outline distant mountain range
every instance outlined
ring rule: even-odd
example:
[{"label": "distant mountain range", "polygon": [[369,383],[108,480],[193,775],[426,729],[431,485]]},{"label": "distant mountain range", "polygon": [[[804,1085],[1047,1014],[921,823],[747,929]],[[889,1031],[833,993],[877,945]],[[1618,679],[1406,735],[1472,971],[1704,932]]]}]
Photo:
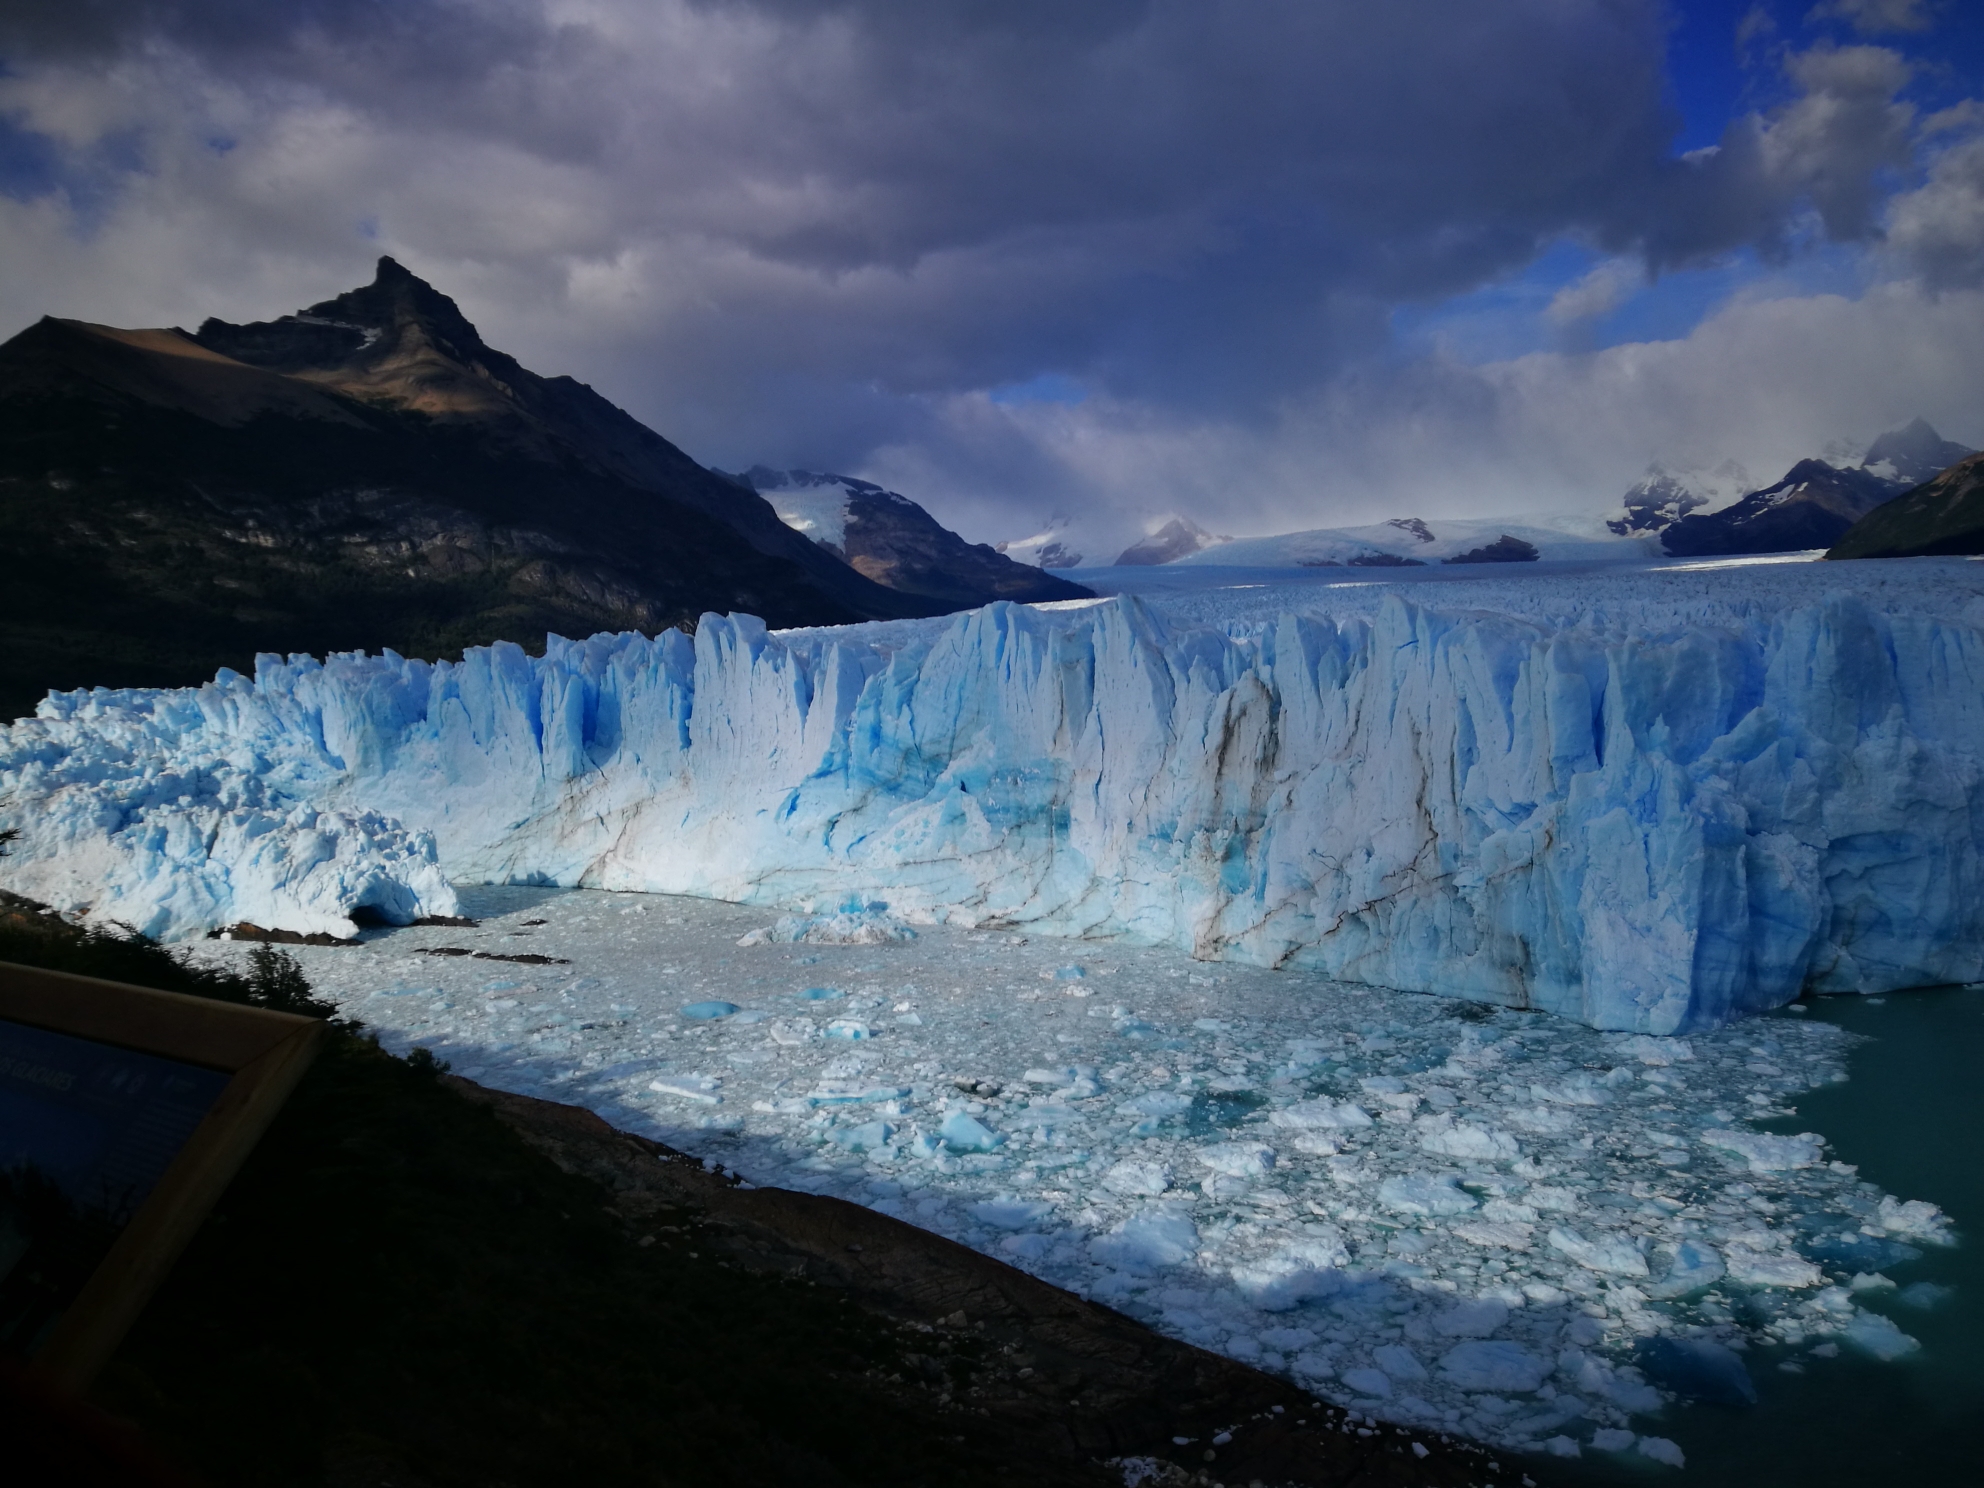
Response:
[{"label": "distant mountain range", "polygon": [[[1803,459],[1775,484],[1755,489],[1748,471],[1730,461],[1710,471],[1673,471],[1656,464],[1626,493],[1615,515],[1535,514],[1480,518],[1397,518],[1356,527],[1316,528],[1255,538],[1216,538],[1188,517],[1174,517],[1116,557],[1117,566],[1169,564],[1275,568],[1300,567],[1392,568],[1519,562],[1631,562],[1662,558],[1802,551],[1842,545],[1837,557],[1864,545],[1845,543],[1849,530],[1932,477],[1941,484],[1908,510],[1918,516],[1887,515],[1868,544],[1918,543],[1908,551],[1984,551],[1984,534],[1969,537],[1968,521],[1983,527],[1984,473],[1972,463],[1961,480],[1951,468],[1972,454],[1919,418],[1876,439],[1857,461],[1836,451],[1833,460]],[[1052,522],[1031,545],[1043,563],[1072,567]]]},{"label": "distant mountain range", "polygon": [[902,593],[923,597],[947,608],[970,608],[997,600],[1035,602],[1091,597],[1092,591],[1004,555],[987,544],[971,544],[936,521],[916,501],[872,483],[836,474],[756,466],[731,478],[766,499],[781,520],[865,576]]},{"label": "distant mountain range", "polygon": [[1874,441],[1858,466],[1839,466],[1817,458],[1800,461],[1776,484],[1752,491],[1717,512],[1682,513],[1659,531],[1663,550],[1674,557],[1780,552],[1832,547],[1860,520],[1898,495],[1935,476],[1972,453],[1966,446],[1945,440],[1925,421],[1918,418],[1902,429],[1887,432]]},{"label": "distant mountain range", "polygon": [[1204,547],[1176,561],[1186,565],[1279,568],[1398,568],[1549,561],[1608,562],[1650,558],[1658,555],[1651,537],[1619,538],[1597,516],[1533,514],[1479,519],[1403,517],[1356,527],[1313,529],[1259,538],[1228,540]]},{"label": "distant mountain range", "polygon": [[[541,377],[485,343],[453,301],[388,257],[371,284],[271,322],[132,331],[49,317],[0,346],[0,530],[10,562],[0,594],[0,718],[28,711],[48,687],[172,685],[202,681],[222,665],[248,670],[256,652],[383,648],[435,658],[503,638],[537,650],[547,634],[692,624],[703,611],[750,611],[778,627],[933,614],[983,600],[966,580],[945,589],[925,563],[910,588],[879,580],[797,532],[748,486],[706,468],[572,377]],[[921,537],[934,554],[945,547],[933,522]]]}]

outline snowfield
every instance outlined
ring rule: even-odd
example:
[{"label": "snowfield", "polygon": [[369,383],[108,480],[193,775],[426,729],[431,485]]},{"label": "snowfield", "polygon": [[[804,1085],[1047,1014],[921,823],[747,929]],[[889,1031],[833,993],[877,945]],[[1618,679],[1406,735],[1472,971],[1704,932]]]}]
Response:
[{"label": "snowfield", "polygon": [[1318,971],[1336,980],[1551,1011],[1598,1028],[1662,1035],[1712,1028],[1811,991],[1863,992],[1984,977],[1984,565],[1962,560],[1530,572],[1459,582],[1284,582],[1178,591],[1175,568],[1152,595],[1034,608],[997,605],[949,619],[770,634],[750,617],[707,617],[697,633],[555,641],[542,659],[502,644],[440,666],[387,657],[263,658],[253,679],[227,674],[201,689],[58,694],[0,739],[0,802],[21,837],[4,883],[68,910],[179,938],[237,921],[349,935],[355,911],[394,923],[455,909],[450,882],[534,882],[694,895],[813,912],[879,898],[901,919],[1176,948],[1202,960]]},{"label": "snowfield", "polygon": [[[1803,1089],[1841,1079],[1848,1035],[1785,1013],[1679,1039],[1590,1030],[1547,1015],[1334,983],[1314,973],[1194,962],[1175,951],[902,923],[878,907],[807,918],[694,899],[511,887],[462,890],[479,927],[370,930],[357,948],[298,948],[312,983],[399,1051],[421,1044],[483,1083],[585,1106],[762,1183],[839,1195],[935,1230],[1137,1316],[1159,1330],[1271,1370],[1373,1415],[1564,1455],[1591,1446],[1677,1460],[1658,1420],[1676,1396],[1747,1390],[1757,1350],[1903,1356],[1916,1344],[1870,1302],[1895,1295],[1882,1270],[1952,1237],[1933,1205],[1899,1202],[1829,1158],[1819,1133],[1756,1131]],[[207,941],[194,955],[239,959],[246,945]]]}]

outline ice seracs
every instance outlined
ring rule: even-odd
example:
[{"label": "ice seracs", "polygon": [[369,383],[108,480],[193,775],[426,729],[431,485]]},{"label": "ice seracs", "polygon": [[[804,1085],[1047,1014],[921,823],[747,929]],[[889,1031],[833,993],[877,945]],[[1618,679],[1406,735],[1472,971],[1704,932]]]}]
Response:
[{"label": "ice seracs", "polygon": [[[174,936],[238,921],[346,931],[359,909],[393,921],[449,911],[448,876],[684,893],[780,906],[801,915],[766,932],[774,940],[895,934],[904,921],[1020,924],[1048,934],[1174,945],[1204,959],[1319,970],[1342,980],[1544,1009],[1602,1028],[1660,1036],[1715,1026],[1810,991],[1865,991],[1984,978],[1984,635],[1971,610],[1808,588],[1797,603],[1652,595],[1624,584],[1583,588],[1584,606],[1563,617],[1415,604],[1394,594],[1360,613],[1317,607],[1195,625],[1132,597],[1065,612],[996,605],[945,621],[772,634],[749,616],[706,617],[697,633],[554,640],[540,659],[503,644],[437,666],[395,657],[263,658],[255,674],[184,691],[58,694],[0,740],[7,820],[23,834],[4,881],[40,899]],[[1534,1083],[1513,1131],[1455,1126],[1429,1140],[1498,1150],[1550,1125],[1549,1110],[1607,1102],[1605,1082],[1573,1072]]]}]

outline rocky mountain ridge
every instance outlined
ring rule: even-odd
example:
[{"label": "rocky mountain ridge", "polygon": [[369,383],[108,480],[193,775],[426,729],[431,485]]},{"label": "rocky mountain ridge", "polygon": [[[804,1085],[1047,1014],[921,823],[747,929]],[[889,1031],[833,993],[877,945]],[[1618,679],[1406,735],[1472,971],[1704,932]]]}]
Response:
[{"label": "rocky mountain ridge", "polygon": [[[1798,551],[1832,547],[1857,523],[1885,503],[1933,477],[1972,453],[1966,446],[1945,439],[1920,417],[1877,437],[1855,464],[1850,455],[1800,460],[1779,482],[1723,500],[1715,482],[1674,476],[1657,465],[1625,496],[1624,515],[1607,524],[1616,533],[1658,534],[1664,552],[1683,557]],[[1716,475],[1746,477],[1738,466],[1725,464]]]},{"label": "rocky mountain ridge", "polygon": [[1880,506],[1856,523],[1825,556],[1831,559],[1984,554],[1984,454],[1975,454],[1958,462],[1912,490]]},{"label": "rocky mountain ridge", "polygon": [[705,611],[750,611],[779,626],[941,613],[955,605],[879,585],[788,528],[759,496],[709,470],[574,378],[542,378],[486,344],[452,300],[387,258],[370,285],[271,322],[132,330],[47,318],[0,346],[0,534],[13,561],[0,604],[0,716],[27,712],[49,687],[178,685],[202,681],[223,665],[248,670],[256,653],[388,648],[433,658],[503,638],[540,650],[545,635],[690,625]]},{"label": "rocky mountain ridge", "polygon": [[876,583],[956,609],[997,601],[1034,602],[1091,597],[1092,591],[1000,553],[990,545],[970,543],[942,525],[914,500],[875,484],[847,476],[807,470],[777,470],[758,465],[731,478],[766,499],[781,521]]}]

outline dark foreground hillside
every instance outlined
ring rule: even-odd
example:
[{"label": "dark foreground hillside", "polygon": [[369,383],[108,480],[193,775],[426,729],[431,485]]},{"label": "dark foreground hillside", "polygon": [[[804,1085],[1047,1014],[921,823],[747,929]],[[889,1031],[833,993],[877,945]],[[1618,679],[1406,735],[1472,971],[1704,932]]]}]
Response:
[{"label": "dark foreground hillside", "polygon": [[[943,1239],[842,1201],[743,1185],[573,1108],[491,1092],[385,1053],[351,1029],[339,1030],[98,1384],[97,1400],[212,1485],[452,1485],[1107,1485],[1126,1481],[1106,1459],[1148,1456],[1143,1482],[1386,1485],[1515,1482],[1522,1472],[1469,1448],[1347,1417],[1280,1381],[1172,1340]],[[0,955],[208,993],[305,1005],[294,964],[267,952],[253,979],[192,970],[156,947],[77,936],[17,899],[0,908]]]}]

